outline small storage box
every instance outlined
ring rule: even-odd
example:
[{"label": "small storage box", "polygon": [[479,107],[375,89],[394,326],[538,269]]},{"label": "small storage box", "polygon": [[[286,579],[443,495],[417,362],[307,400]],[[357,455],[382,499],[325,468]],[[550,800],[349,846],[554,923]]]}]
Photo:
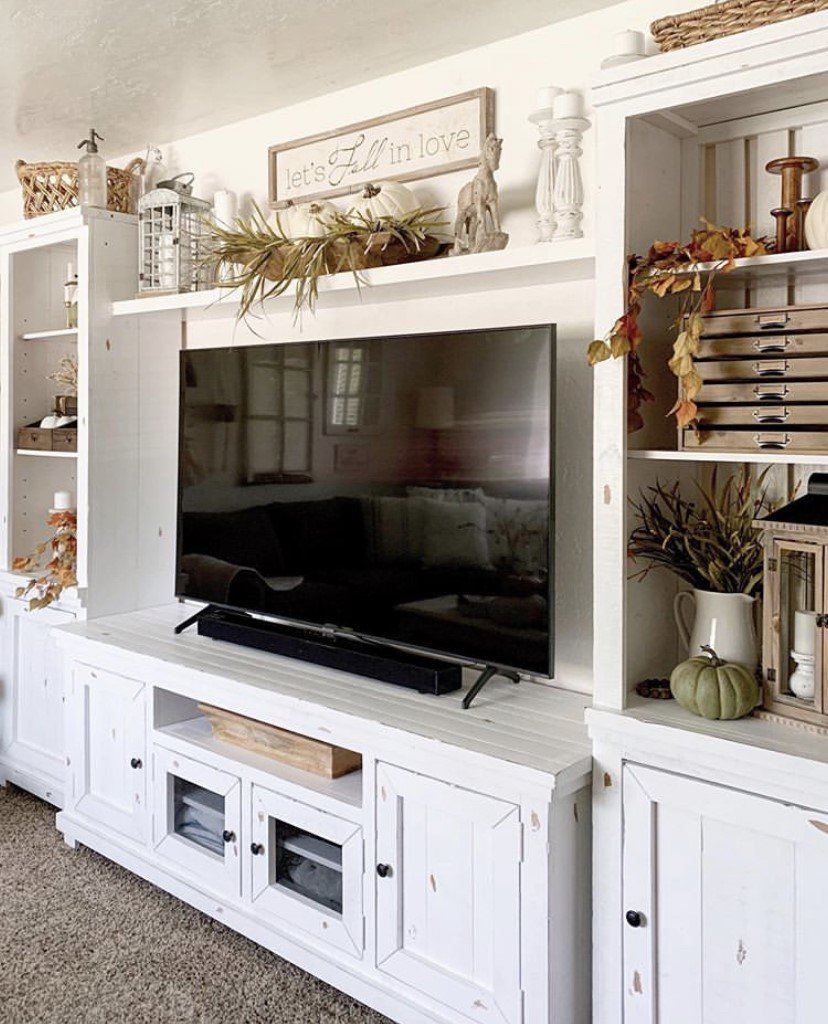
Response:
[{"label": "small storage box", "polygon": [[47,451],[52,449],[52,430],[40,428],[38,424],[33,424],[18,429],[17,436],[17,447],[21,449],[36,450],[43,450]]},{"label": "small storage box", "polygon": [[77,452],[77,428],[56,428],[51,431],[52,435],[52,448],[54,451]]},{"label": "small storage box", "polygon": [[199,704],[199,708],[208,718],[216,739],[253,751],[299,769],[332,779],[362,769],[362,759],[359,753],[292,732],[209,705]]}]

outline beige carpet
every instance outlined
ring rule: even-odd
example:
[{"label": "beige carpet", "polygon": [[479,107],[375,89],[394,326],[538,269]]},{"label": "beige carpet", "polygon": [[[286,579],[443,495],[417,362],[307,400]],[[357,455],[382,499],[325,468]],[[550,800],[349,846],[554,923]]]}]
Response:
[{"label": "beige carpet", "polygon": [[68,850],[54,827],[54,809],[11,786],[0,791],[0,1022],[7,1024],[225,1024],[381,1024],[387,1020],[87,849]]}]

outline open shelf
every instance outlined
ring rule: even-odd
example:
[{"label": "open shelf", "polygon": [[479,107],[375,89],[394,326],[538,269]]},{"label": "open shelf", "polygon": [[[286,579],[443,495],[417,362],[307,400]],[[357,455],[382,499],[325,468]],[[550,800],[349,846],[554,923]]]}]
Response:
[{"label": "open shelf", "polygon": [[335,779],[329,779],[279,762],[236,745],[215,739],[208,719],[203,714],[198,716],[161,727],[156,730],[160,738],[178,740],[254,769],[302,787],[315,793],[357,808],[362,807],[362,771],[355,771]]},{"label": "open shelf", "polygon": [[828,454],[823,455],[819,454],[776,452],[770,451],[758,452],[688,451],[646,449],[628,451],[628,459],[639,460],[685,462],[713,462],[759,464],[799,464],[813,466],[828,466]]},{"label": "open shelf", "polygon": [[15,453],[20,456],[72,459],[77,459],[78,456],[77,452],[30,449],[24,449],[18,448]]},{"label": "open shelf", "polygon": [[78,335],[78,328],[64,328],[62,329],[49,330],[43,331],[27,332],[20,335],[20,339],[24,341],[35,340],[44,340],[75,337]]},{"label": "open shelf", "polygon": [[[591,278],[594,272],[594,254],[592,242],[586,239],[574,239],[505,249],[501,251],[441,258],[362,271],[359,285],[350,271],[321,278],[319,284],[319,303],[344,303],[369,298],[372,288],[383,288],[383,297],[388,297],[389,290],[398,289],[407,297],[458,293],[470,289],[512,287],[527,285],[563,283]],[[234,316],[238,308],[237,294],[227,289],[217,288],[199,292],[149,297],[119,301],[112,304],[112,316],[122,316],[177,311],[193,316]],[[265,309],[291,309],[295,295],[291,288],[286,294],[267,301]]]},{"label": "open shelf", "polygon": [[[828,274],[828,249],[819,249],[742,258],[735,260],[735,267],[728,272],[720,271],[716,277],[715,286],[718,290],[755,284],[791,284],[801,282],[811,276]],[[695,264],[679,271],[661,272],[655,276],[667,276],[670,272],[682,276],[708,273],[719,264],[710,262]]]}]

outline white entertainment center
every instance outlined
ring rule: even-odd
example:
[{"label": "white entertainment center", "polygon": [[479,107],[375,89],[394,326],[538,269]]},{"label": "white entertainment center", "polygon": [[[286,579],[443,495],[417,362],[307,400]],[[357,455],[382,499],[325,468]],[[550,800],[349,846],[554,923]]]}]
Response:
[{"label": "white entertainment center", "polygon": [[[492,680],[468,712],[460,707],[461,692],[436,698],[186,633],[172,636],[185,605],[90,620],[59,632],[58,642],[66,657],[68,743],[66,800],[57,824],[70,846],[79,841],[404,1024],[468,1021],[589,1021],[590,753],[582,718],[587,699],[538,685]],[[205,703],[356,751],[362,756],[362,770],[330,781],[215,739],[199,704]],[[279,822],[301,829],[305,854],[341,871],[341,906],[330,908],[280,885],[276,867]],[[175,832],[177,801],[182,797],[213,808],[225,848],[216,853]]]}]

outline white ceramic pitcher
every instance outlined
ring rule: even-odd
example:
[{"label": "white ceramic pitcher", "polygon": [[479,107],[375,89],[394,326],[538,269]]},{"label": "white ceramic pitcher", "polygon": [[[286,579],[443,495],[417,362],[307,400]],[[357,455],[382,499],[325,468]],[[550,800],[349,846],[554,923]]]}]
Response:
[{"label": "white ceramic pitcher", "polygon": [[[719,657],[726,661],[741,664],[753,671],[758,664],[758,647],[755,623],[755,609],[756,599],[743,594],[727,594],[694,589],[679,592],[674,599],[674,616],[682,641],[688,646],[690,658],[702,655],[701,646],[707,645],[714,649]],[[695,614],[691,628],[682,612],[688,602],[694,604]]]}]

